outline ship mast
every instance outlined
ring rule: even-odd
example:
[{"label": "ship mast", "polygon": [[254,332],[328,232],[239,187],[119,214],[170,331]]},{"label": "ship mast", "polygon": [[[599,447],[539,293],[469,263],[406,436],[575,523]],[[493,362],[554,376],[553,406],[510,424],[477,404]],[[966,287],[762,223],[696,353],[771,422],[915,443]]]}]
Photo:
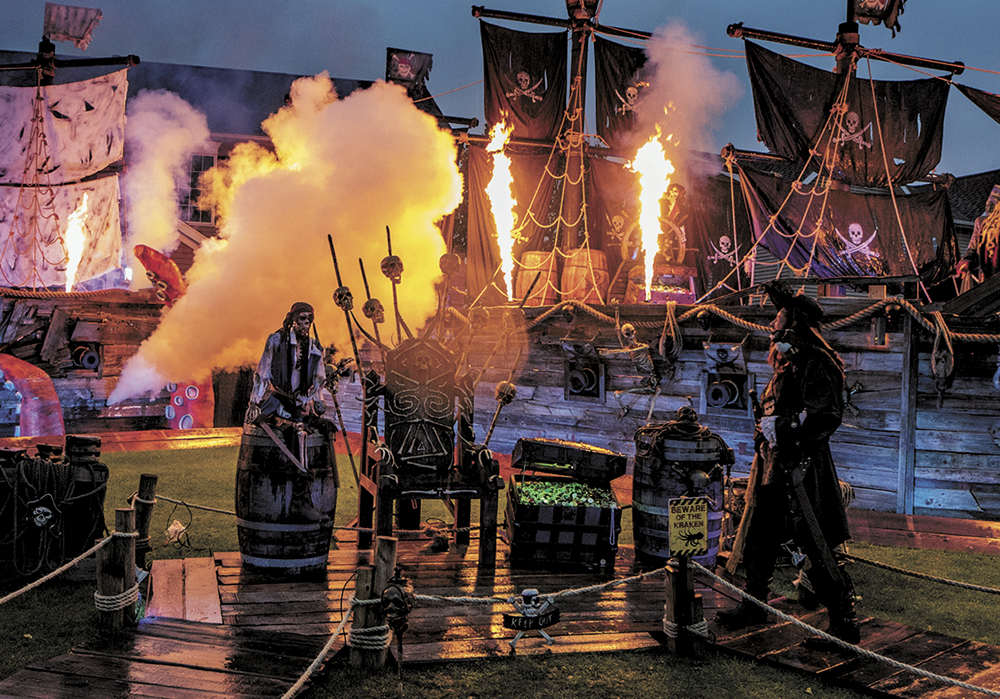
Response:
[{"label": "ship mast", "polygon": [[[567,211],[580,211],[583,205],[584,169],[584,157],[587,146],[584,128],[584,109],[586,102],[586,88],[589,47],[591,33],[596,30],[614,35],[649,38],[651,33],[601,26],[597,22],[599,0],[565,0],[568,17],[563,19],[498,10],[487,9],[481,6],[472,6],[473,17],[539,24],[566,29],[571,32],[570,76],[570,91],[565,124],[559,138],[565,151],[567,176],[564,183],[564,203]],[[566,250],[576,249],[586,242],[581,239],[581,230],[584,224],[582,215],[576,221],[566,222],[561,233],[561,246]]]}]

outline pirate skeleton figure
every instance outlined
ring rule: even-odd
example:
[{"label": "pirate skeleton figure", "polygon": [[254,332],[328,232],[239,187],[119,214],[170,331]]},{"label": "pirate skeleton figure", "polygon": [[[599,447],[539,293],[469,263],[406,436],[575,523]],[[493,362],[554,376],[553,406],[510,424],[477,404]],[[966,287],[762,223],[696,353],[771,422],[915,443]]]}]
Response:
[{"label": "pirate skeleton figure", "polygon": [[[322,349],[318,341],[309,336],[315,315],[312,306],[302,301],[291,306],[280,329],[268,337],[255,373],[245,423],[259,425],[272,436],[278,446],[291,453],[298,451],[301,460],[305,435],[310,432],[321,432],[332,436],[333,424],[321,417],[327,408],[320,394],[327,380]],[[310,491],[312,478],[308,471],[308,465],[300,463],[293,482],[291,514],[312,521],[321,521],[327,517],[313,506]]]},{"label": "pirate skeleton figure", "polygon": [[862,254],[868,257],[880,257],[879,253],[869,247],[877,235],[877,228],[866,240],[863,228],[860,223],[849,223],[848,232],[848,238],[843,237],[839,230],[835,229],[837,235],[845,246],[841,253],[847,255],[858,254]]},{"label": "pirate skeleton figure", "polygon": [[858,148],[871,148],[872,144],[871,140],[866,141],[864,138],[865,133],[868,132],[868,138],[872,139],[873,129],[871,121],[864,128],[860,128],[860,117],[856,112],[850,111],[845,115],[843,125],[840,126],[840,133],[835,140],[836,143],[844,144],[852,142],[857,144]]},{"label": "pirate skeleton figure", "polygon": [[523,96],[528,98],[535,102],[541,101],[543,97],[535,94],[535,92],[542,84],[544,80],[544,76],[537,81],[534,85],[530,85],[531,79],[530,75],[525,71],[519,71],[516,76],[517,84],[512,92],[505,93],[507,97],[514,98]]}]

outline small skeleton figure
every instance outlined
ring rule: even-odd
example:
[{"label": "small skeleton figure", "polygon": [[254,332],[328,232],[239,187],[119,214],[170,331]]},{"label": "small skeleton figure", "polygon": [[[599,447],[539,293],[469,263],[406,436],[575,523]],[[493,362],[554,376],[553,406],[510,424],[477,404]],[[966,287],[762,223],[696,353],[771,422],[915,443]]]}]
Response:
[{"label": "small skeleton figure", "polygon": [[530,75],[525,71],[520,71],[517,75],[517,85],[512,92],[507,92],[505,96],[514,98],[523,96],[531,99],[533,103],[541,101],[543,97],[535,94],[535,92],[541,85],[545,77],[539,79],[534,85],[530,85]]},{"label": "small skeleton figure", "polygon": [[[523,590],[521,594],[522,601],[520,603],[515,596],[508,597],[508,601],[513,604],[522,615],[527,618],[536,618],[540,616],[552,605],[551,597],[542,598],[537,589],[532,588]],[[508,642],[512,649],[515,649],[517,641],[525,635],[526,630],[519,630],[513,639]],[[544,637],[546,644],[551,645],[555,640],[542,628],[538,628],[539,633]]]}]

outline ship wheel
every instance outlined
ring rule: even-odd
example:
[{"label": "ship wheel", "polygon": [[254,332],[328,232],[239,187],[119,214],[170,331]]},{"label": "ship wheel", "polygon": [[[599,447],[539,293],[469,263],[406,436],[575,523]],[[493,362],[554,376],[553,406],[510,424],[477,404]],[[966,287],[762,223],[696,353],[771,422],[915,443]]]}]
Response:
[{"label": "ship wheel", "polygon": [[[659,250],[658,256],[663,263],[680,265],[683,263],[686,252],[686,244],[684,231],[671,220],[660,218],[661,233],[658,237]],[[631,224],[622,237],[621,248],[621,254],[624,261],[638,261],[642,253],[642,235],[638,219]]]}]

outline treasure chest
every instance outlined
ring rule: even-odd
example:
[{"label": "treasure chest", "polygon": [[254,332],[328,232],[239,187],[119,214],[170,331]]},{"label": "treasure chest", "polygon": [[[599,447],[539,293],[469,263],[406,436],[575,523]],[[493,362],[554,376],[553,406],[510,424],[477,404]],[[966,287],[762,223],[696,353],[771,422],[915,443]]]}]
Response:
[{"label": "treasure chest", "polygon": [[584,444],[559,440],[522,439],[517,442],[512,457],[512,473],[508,493],[505,529],[510,547],[510,561],[513,566],[562,568],[569,564],[591,568],[613,568],[621,529],[621,508],[610,486],[611,481],[625,473],[627,461],[623,454]]}]

